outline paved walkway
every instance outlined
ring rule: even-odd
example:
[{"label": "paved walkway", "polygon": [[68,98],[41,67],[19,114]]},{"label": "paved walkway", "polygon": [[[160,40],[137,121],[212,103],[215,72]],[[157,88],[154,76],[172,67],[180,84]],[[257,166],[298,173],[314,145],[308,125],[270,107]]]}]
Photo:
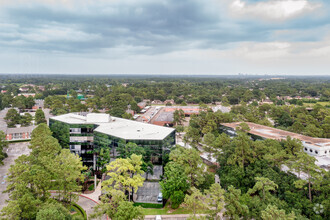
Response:
[{"label": "paved walkway", "polygon": [[[91,199],[84,196],[85,195],[80,195],[77,204],[82,207],[85,211],[87,215],[87,218],[90,219],[89,216],[93,211],[93,207],[97,205],[96,201],[92,200]],[[105,220],[107,219],[106,216],[104,216],[100,219]]]},{"label": "paved walkway", "polygon": [[[76,203],[84,209],[87,215],[88,220],[91,213],[93,213],[93,207],[94,207],[98,204],[98,200],[94,200],[90,198],[85,196],[85,194],[80,194],[77,202]],[[52,196],[57,196],[57,195],[56,191],[51,191]],[[105,220],[107,219],[106,216],[104,216],[100,219]]]},{"label": "paved walkway", "polygon": [[89,194],[80,194],[83,196],[91,199],[97,202],[99,202],[99,198],[101,194],[101,184],[102,182],[100,181],[96,188],[94,192]]}]

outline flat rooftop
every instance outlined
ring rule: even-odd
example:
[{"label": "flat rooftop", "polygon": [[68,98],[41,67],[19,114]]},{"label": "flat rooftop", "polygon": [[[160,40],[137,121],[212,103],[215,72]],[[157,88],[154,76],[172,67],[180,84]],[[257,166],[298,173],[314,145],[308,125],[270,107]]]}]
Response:
[{"label": "flat rooftop", "polygon": [[164,112],[175,112],[173,111],[178,110],[182,109],[183,110],[185,114],[199,114],[200,110],[201,111],[199,106],[167,106],[165,107],[164,108]]},{"label": "flat rooftop", "polygon": [[[269,139],[281,140],[286,139],[288,135],[289,136],[293,138],[298,139],[306,143],[307,144],[309,144],[320,147],[326,146],[330,146],[330,139],[326,138],[316,138],[303,135],[292,132],[282,130],[266,126],[253,123],[249,122],[243,122],[247,124],[249,124],[248,125],[250,129],[248,133]],[[232,123],[222,123],[222,125],[231,128],[235,130],[242,122],[236,122]]]},{"label": "flat rooftop", "polygon": [[111,116],[107,114],[97,113],[90,113],[84,116],[77,113],[64,114],[64,115],[57,116],[50,118],[55,120],[70,124],[94,124],[99,125],[94,131],[113,136],[127,140],[162,140],[167,137],[167,136],[176,129],[154,125],[120,118]]},{"label": "flat rooftop", "polygon": [[173,112],[161,112],[155,120],[156,121],[161,121],[172,122],[174,120],[174,116]]}]

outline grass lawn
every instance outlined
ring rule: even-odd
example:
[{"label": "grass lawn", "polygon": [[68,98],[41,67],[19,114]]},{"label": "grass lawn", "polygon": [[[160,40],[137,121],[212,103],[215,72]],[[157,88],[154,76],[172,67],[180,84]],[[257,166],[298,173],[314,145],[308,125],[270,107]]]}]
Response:
[{"label": "grass lawn", "polygon": [[330,106],[330,102],[319,102],[315,103],[304,103],[304,106],[307,107],[312,107],[316,104],[319,104],[323,106]]},{"label": "grass lawn", "polygon": [[319,104],[323,106],[330,105],[330,101],[328,102],[320,102],[316,103]]},{"label": "grass lawn", "polygon": [[[179,214],[192,214],[193,212],[193,211],[185,207],[180,207],[177,209],[171,209],[169,205],[167,203],[166,206],[163,208],[159,209],[147,208],[143,208],[143,214],[146,215],[162,215]],[[196,212],[199,213],[206,213],[206,211],[204,210],[200,210]]]}]

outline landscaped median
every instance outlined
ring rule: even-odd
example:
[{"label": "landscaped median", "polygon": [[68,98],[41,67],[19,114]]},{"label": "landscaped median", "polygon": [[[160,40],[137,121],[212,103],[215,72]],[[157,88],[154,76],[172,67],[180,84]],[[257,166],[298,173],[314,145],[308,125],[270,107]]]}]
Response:
[{"label": "landscaped median", "polygon": [[72,204],[69,210],[70,212],[72,211],[77,212],[71,216],[73,217],[77,217],[80,218],[78,217],[85,219],[83,220],[87,220],[87,215],[83,208],[77,204],[76,203],[72,203]]}]

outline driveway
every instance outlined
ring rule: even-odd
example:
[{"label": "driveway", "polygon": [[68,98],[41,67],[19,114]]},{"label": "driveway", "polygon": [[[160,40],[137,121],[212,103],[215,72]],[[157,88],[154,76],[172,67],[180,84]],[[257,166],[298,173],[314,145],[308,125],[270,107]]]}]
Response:
[{"label": "driveway", "polygon": [[29,142],[19,142],[21,143],[17,143],[9,144],[9,146],[5,151],[8,155],[8,157],[3,161],[5,165],[0,165],[0,211],[6,204],[6,200],[9,200],[8,193],[3,193],[7,186],[7,181],[6,181],[8,169],[10,168],[10,165],[14,164],[15,159],[24,154],[29,154],[31,150],[28,148]]}]

